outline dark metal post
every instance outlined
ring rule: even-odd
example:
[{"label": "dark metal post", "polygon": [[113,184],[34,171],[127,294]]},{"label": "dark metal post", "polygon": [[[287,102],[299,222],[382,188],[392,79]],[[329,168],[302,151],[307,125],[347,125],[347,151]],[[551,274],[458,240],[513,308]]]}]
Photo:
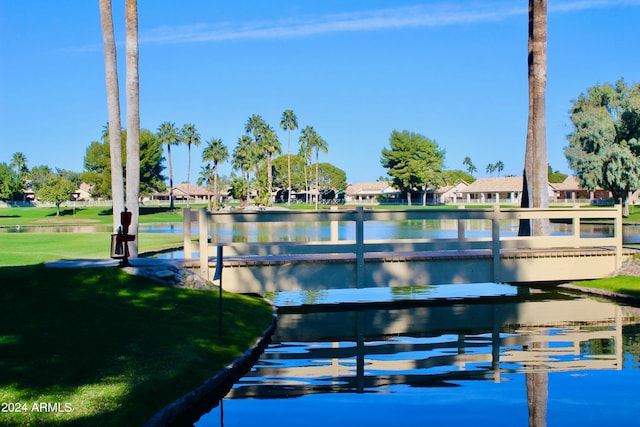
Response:
[{"label": "dark metal post", "polygon": [[213,279],[214,281],[217,280],[219,281],[219,311],[218,315],[219,319],[219,335],[222,336],[222,315],[223,311],[222,307],[223,289],[222,277],[223,261],[223,246],[217,246],[216,268]]}]

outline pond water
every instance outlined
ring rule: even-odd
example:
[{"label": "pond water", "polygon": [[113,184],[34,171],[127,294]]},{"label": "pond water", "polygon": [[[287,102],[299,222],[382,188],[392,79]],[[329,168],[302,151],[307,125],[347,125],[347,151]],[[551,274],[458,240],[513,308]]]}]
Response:
[{"label": "pond water", "polygon": [[640,310],[565,293],[528,289],[496,284],[444,285],[424,287],[279,293],[268,295],[279,307],[278,327],[271,344],[251,371],[237,382],[221,403],[198,421],[195,426],[361,426],[416,425],[533,426],[618,426],[637,425],[637,415],[640,408]]},{"label": "pond water", "polygon": [[[329,223],[252,223],[250,224],[220,224],[210,231],[215,243],[254,242],[269,240],[278,242],[297,241],[297,242],[327,240],[331,239],[331,227]],[[373,221],[365,223],[365,238],[373,240],[384,239],[436,238],[457,238],[457,220],[410,220],[408,221]],[[111,232],[112,228],[108,225],[84,224],[86,225],[56,225],[0,227],[0,233],[29,233],[62,232],[87,233],[98,232]],[[158,233],[183,234],[183,223],[154,223],[140,225],[140,233]],[[486,237],[491,235],[491,221],[475,220],[465,220],[466,237]],[[581,236],[587,237],[613,236],[613,225],[597,224],[581,224]],[[640,244],[640,225],[630,224],[623,227],[623,243],[628,244]],[[337,231],[339,240],[354,240],[356,233],[352,223],[339,223]],[[518,225],[516,221],[504,221],[500,227],[501,234],[509,236],[517,235]],[[557,223],[552,225],[552,235],[566,235],[571,233],[571,225]],[[197,236],[198,230],[194,229],[192,235]]]}]

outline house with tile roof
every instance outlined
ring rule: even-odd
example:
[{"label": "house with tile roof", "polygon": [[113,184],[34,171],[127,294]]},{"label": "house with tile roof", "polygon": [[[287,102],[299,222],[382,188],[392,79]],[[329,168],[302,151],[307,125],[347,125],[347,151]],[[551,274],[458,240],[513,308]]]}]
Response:
[{"label": "house with tile roof", "polygon": [[375,182],[367,182],[352,184],[348,185],[345,191],[345,201],[351,203],[374,203],[381,199],[385,200],[393,200],[398,198],[400,194],[398,190],[390,186],[389,182],[383,181],[377,181]]},{"label": "house with tile roof", "polygon": [[569,176],[561,183],[554,183],[550,185],[554,188],[554,200],[559,201],[571,202],[575,203],[581,200],[593,202],[595,200],[608,200],[612,197],[612,193],[599,187],[594,191],[580,187],[579,179],[575,176]]},{"label": "house with tile roof", "polygon": [[[459,192],[464,196],[463,203],[495,203],[520,204],[522,196],[523,178],[521,177],[509,176],[511,177],[496,177],[480,178]],[[553,186],[548,185],[548,197],[551,202],[555,195]]]}]

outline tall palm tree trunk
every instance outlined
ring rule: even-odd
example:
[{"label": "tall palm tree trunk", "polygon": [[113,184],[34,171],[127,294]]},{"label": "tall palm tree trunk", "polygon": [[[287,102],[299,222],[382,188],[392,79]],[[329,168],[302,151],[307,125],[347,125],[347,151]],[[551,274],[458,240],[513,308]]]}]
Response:
[{"label": "tall palm tree trunk", "polygon": [[[521,202],[521,207],[540,208],[548,208],[548,169],[546,131],[546,74],[547,0],[529,0],[529,45],[528,66],[529,96],[529,111],[523,182],[523,194]],[[545,235],[549,233],[548,220],[535,220],[531,221],[521,222],[520,235]],[[532,228],[527,230],[528,225]]]},{"label": "tall palm tree trunk", "polygon": [[102,31],[104,43],[104,51],[109,125],[108,123],[111,170],[111,183],[113,210],[113,231],[116,232],[121,223],[119,213],[123,211],[125,206],[122,151],[120,108],[116,50],[112,15],[111,0],[100,0],[100,8]]},{"label": "tall palm tree trunk", "polygon": [[169,175],[170,185],[169,192],[170,206],[170,210],[173,211],[174,209],[173,186],[174,188],[173,181],[173,174],[172,163],[171,152],[170,148],[171,144],[167,144],[167,153],[169,165]]},{"label": "tall palm tree trunk", "polygon": [[213,175],[214,183],[213,189],[214,197],[214,201],[213,206],[214,210],[217,210],[218,204],[218,185],[217,172],[218,162],[214,162],[214,177]]},{"label": "tall palm tree trunk", "polygon": [[272,183],[273,179],[272,162],[272,154],[268,150],[266,159],[267,163],[267,169],[268,191],[268,206],[272,206]]},{"label": "tall palm tree trunk", "polygon": [[132,220],[128,233],[136,236],[135,240],[129,243],[130,257],[138,257],[138,237],[140,184],[140,131],[139,98],[138,45],[138,23],[137,0],[126,0],[126,69],[127,117],[127,150],[126,185],[126,207],[132,214]]},{"label": "tall palm tree trunk", "polygon": [[318,209],[319,199],[319,169],[318,160],[319,152],[319,148],[316,148],[316,166],[315,164],[316,174],[315,192],[316,196],[315,203],[315,207],[316,211]]},{"label": "tall palm tree trunk", "polygon": [[188,148],[188,161],[187,182],[187,207],[190,207],[190,179],[191,159],[191,144],[187,144]]},{"label": "tall palm tree trunk", "polygon": [[287,201],[287,205],[291,205],[291,193],[292,189],[291,180],[291,168],[290,147],[290,131],[291,131],[288,127],[288,138],[287,159],[288,180],[288,184],[287,191],[288,189]]}]

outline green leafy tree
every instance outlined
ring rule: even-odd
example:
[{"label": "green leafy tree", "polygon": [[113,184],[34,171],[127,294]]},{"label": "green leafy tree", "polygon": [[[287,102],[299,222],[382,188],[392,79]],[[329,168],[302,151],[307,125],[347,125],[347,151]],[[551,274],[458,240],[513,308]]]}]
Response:
[{"label": "green leafy tree", "polygon": [[549,182],[552,183],[561,183],[569,176],[566,174],[564,174],[556,170],[554,171],[550,164],[548,167],[548,174]]},{"label": "green leafy tree", "polygon": [[306,189],[305,172],[305,159],[301,156],[293,154],[295,155],[276,157],[273,161],[273,166],[274,172],[273,183],[275,188],[287,189],[291,188],[291,192],[304,190]]},{"label": "green leafy tree", "polygon": [[167,121],[161,124],[158,129],[156,135],[164,146],[165,144],[167,148],[167,154],[169,165],[169,179],[170,183],[169,186],[170,208],[172,210],[174,209],[173,188],[173,173],[171,153],[171,146],[180,144],[179,132],[174,123]]},{"label": "green leafy tree", "polygon": [[221,139],[217,138],[211,138],[204,149],[202,155],[203,162],[211,162],[213,165],[212,171],[213,177],[213,192],[215,196],[214,199],[214,208],[217,208],[219,195],[218,192],[218,165],[228,160],[229,156],[228,150]]},{"label": "green leafy tree", "polygon": [[56,207],[56,215],[60,216],[60,205],[65,202],[70,200],[72,194],[77,188],[73,183],[62,176],[54,173],[49,179],[36,193],[36,197],[42,201],[54,203]]},{"label": "green leafy tree", "polygon": [[393,184],[403,192],[407,193],[408,204],[411,205],[411,190],[418,189],[423,189],[423,204],[426,205],[426,192],[429,186],[441,185],[444,181],[442,173],[445,152],[433,141],[423,135],[405,130],[401,132],[393,130],[389,139],[390,147],[382,150],[381,164],[388,169],[388,174],[393,180]]},{"label": "green leafy tree", "polygon": [[318,183],[320,189],[325,190],[343,191],[347,188],[346,173],[345,171],[329,163],[320,163],[318,166],[319,174]]},{"label": "green leafy tree", "polygon": [[288,197],[287,204],[290,205],[291,201],[292,184],[291,181],[291,152],[290,142],[291,130],[297,129],[298,127],[297,117],[292,110],[289,109],[284,111],[282,115],[280,124],[281,128],[287,131],[287,164],[288,186],[287,185],[288,192]]},{"label": "green leafy tree", "polygon": [[455,185],[463,181],[469,184],[475,181],[475,178],[470,174],[464,171],[460,170],[444,170],[442,174],[443,180],[446,185]]},{"label": "green leafy tree", "polygon": [[112,181],[111,177],[112,165],[110,159],[110,146],[108,140],[103,141],[105,142],[92,141],[86,151],[84,159],[84,172],[81,173],[81,179],[92,186],[91,197],[108,199],[111,195],[111,189]]},{"label": "green leafy tree", "polygon": [[180,132],[179,138],[181,142],[188,146],[188,160],[187,183],[187,207],[190,203],[190,181],[191,159],[191,147],[192,145],[196,147],[200,145],[200,134],[196,129],[195,125],[189,123],[184,125]]},{"label": "green leafy tree", "polygon": [[24,181],[17,172],[4,162],[0,163],[0,199],[7,200],[14,200],[22,197],[22,192],[24,188]]},{"label": "green leafy tree", "polygon": [[571,168],[579,178],[581,185],[592,190],[601,187],[612,192],[615,199],[623,204],[623,215],[629,215],[628,201],[629,192],[640,187],[640,83],[629,87],[622,79],[614,85],[608,84],[594,86],[574,101],[570,116],[574,130],[568,137],[570,145],[564,149]]},{"label": "green leafy tree", "polygon": [[[147,195],[155,191],[162,191],[166,189],[165,178],[162,174],[164,167],[163,147],[161,141],[150,130],[142,129],[139,136],[140,144],[139,165],[140,175],[139,184],[140,188],[139,193]],[[106,140],[101,143],[96,141],[92,142],[87,149],[84,160],[84,171],[79,175],[82,181],[93,185],[92,196],[98,198],[108,198],[111,193],[111,167],[109,142]],[[121,141],[127,141],[127,131],[121,131]],[[126,155],[122,157],[123,164],[127,163]]]},{"label": "green leafy tree", "polygon": [[163,156],[163,149],[162,142],[158,139],[154,133],[146,129],[141,129],[140,134],[140,195],[149,195],[155,191],[162,192],[166,190],[166,178],[163,174],[165,158]]},{"label": "green leafy tree", "polygon": [[32,168],[29,173],[27,178],[31,183],[31,189],[36,192],[48,181],[53,172],[49,166],[44,165],[40,165]]}]

